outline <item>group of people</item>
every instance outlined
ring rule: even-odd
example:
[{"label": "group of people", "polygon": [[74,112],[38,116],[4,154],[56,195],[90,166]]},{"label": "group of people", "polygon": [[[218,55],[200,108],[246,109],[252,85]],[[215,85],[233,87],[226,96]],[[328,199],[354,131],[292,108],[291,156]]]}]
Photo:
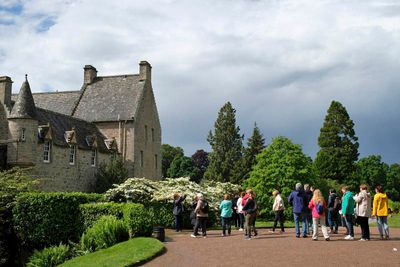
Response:
[{"label": "group of people", "polygon": [[[368,186],[364,184],[360,185],[360,192],[356,194],[350,191],[348,185],[341,188],[343,195],[341,199],[333,188],[330,193],[327,203],[320,190],[311,188],[307,185],[303,187],[299,182],[288,198],[288,203],[292,206],[295,226],[296,237],[300,239],[300,236],[307,238],[310,232],[309,228],[310,216],[312,221],[312,240],[318,240],[318,225],[321,225],[322,233],[326,241],[330,240],[329,234],[337,234],[339,225],[343,225],[346,229],[345,240],[354,240],[354,225],[359,223],[361,230],[361,236],[360,241],[366,241],[370,240],[369,217],[376,217],[380,236],[380,239],[390,239],[389,228],[387,223],[388,209],[388,200],[387,196],[384,192],[383,187],[379,185],[375,188],[375,194],[371,210],[371,195],[368,191]],[[330,228],[329,232],[326,223],[326,210],[328,214],[328,223]],[[300,234],[300,220],[302,223],[302,231]]]},{"label": "group of people", "polygon": [[[320,224],[323,236],[326,241],[330,241],[330,234],[338,234],[338,227],[343,225],[346,229],[345,240],[354,240],[354,225],[358,224],[361,228],[361,236],[360,241],[370,240],[369,219],[372,216],[376,217],[381,240],[390,238],[387,221],[388,211],[388,198],[384,191],[382,186],[376,186],[374,199],[371,204],[371,195],[368,191],[368,187],[364,184],[360,185],[360,192],[355,194],[345,185],[341,190],[344,195],[340,198],[334,189],[329,190],[328,202],[324,199],[322,191],[306,184],[296,183],[294,191],[288,196],[288,203],[292,207],[296,238],[307,238],[312,231],[312,240],[318,240],[318,229]],[[249,240],[257,234],[255,223],[258,208],[255,192],[251,189],[247,189],[246,192],[236,195],[231,199],[230,195],[225,194],[224,199],[219,205],[222,230],[222,236],[231,235],[233,223],[239,230],[244,232],[245,239]],[[191,237],[200,237],[199,230],[201,227],[202,235],[206,239],[207,220],[209,215],[209,206],[207,200],[199,192],[193,200],[192,205],[191,220],[194,230]],[[284,215],[285,205],[279,190],[274,190],[272,194],[274,198],[272,209],[275,214],[274,224],[270,232],[274,232],[279,222],[280,229],[279,233],[285,232],[284,223]],[[174,194],[174,212],[177,232],[182,231],[183,211],[183,205],[186,195]],[[329,231],[326,223],[327,218]]]}]

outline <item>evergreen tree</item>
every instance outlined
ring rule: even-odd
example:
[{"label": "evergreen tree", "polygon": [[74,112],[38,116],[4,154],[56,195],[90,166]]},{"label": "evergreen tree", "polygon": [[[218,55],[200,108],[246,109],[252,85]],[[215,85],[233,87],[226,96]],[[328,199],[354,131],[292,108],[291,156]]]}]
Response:
[{"label": "evergreen tree", "polygon": [[390,165],[390,166],[387,173],[386,190],[387,195],[388,193],[389,198],[393,200],[394,201],[400,201],[400,164],[395,163],[395,164]]},{"label": "evergreen tree", "polygon": [[95,192],[99,193],[103,193],[112,187],[113,184],[119,184],[125,181],[128,177],[128,172],[124,165],[123,160],[121,156],[118,156],[106,164],[105,162],[100,163],[97,175],[96,176]]},{"label": "evergreen tree", "polygon": [[386,178],[389,167],[387,164],[381,161],[381,156],[377,155],[370,155],[370,156],[362,158],[356,163],[356,173],[354,181],[347,181],[347,184],[352,186],[354,190],[359,188],[357,187],[362,183],[366,184],[373,188],[378,185],[381,185],[385,187],[386,183]]},{"label": "evergreen tree", "polygon": [[242,142],[243,137],[239,134],[240,128],[236,125],[235,110],[229,101],[219,110],[218,117],[214,125],[214,134],[211,130],[207,139],[211,146],[212,151],[209,155],[210,164],[205,174],[205,179],[226,182],[234,182],[234,170],[238,167],[235,167],[240,161],[242,157],[242,151],[243,147]]},{"label": "evergreen tree", "polygon": [[255,122],[252,135],[248,140],[247,144],[247,148],[245,148],[244,153],[243,162],[244,160],[244,169],[243,167],[244,172],[241,180],[240,183],[244,181],[245,179],[249,178],[252,168],[256,163],[256,157],[265,147],[265,140],[256,123]]},{"label": "evergreen tree", "polygon": [[320,135],[318,139],[318,143],[320,149],[315,160],[315,165],[317,173],[320,178],[336,180],[340,182],[344,181],[353,175],[355,168],[354,162],[356,162],[359,154],[358,151],[359,144],[353,128],[354,124],[350,118],[344,106],[340,103],[336,101],[332,101],[327,113],[323,126],[320,131]]}]

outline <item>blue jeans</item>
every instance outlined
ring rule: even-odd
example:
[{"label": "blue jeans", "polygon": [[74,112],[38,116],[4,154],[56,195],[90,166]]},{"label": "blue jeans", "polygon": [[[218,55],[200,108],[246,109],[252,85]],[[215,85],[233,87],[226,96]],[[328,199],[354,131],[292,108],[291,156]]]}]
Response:
[{"label": "blue jeans", "polygon": [[304,213],[293,213],[294,217],[294,221],[295,225],[296,236],[300,236],[300,227],[299,223],[300,219],[302,223],[302,230],[303,236],[307,236],[308,232],[308,227],[306,218],[306,214]]},{"label": "blue jeans", "polygon": [[381,238],[383,238],[385,236],[383,235],[384,233],[386,238],[387,237],[389,237],[389,228],[387,222],[387,216],[377,216],[377,221],[379,233]]},{"label": "blue jeans", "polygon": [[228,230],[228,235],[232,234],[231,233],[231,218],[229,217],[221,217],[222,231],[223,235],[227,234],[226,233],[226,227]]},{"label": "blue jeans", "polygon": [[336,211],[328,211],[328,222],[331,230],[335,229],[336,232],[338,229],[338,223]]},{"label": "blue jeans", "polygon": [[354,215],[348,214],[345,215],[345,220],[349,235],[352,237],[354,237],[354,230],[353,225]]}]

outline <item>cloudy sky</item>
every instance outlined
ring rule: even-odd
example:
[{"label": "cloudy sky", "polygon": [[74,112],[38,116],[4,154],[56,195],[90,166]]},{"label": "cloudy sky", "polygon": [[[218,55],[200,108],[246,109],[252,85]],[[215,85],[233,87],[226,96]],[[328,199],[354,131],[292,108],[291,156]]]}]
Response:
[{"label": "cloudy sky", "polygon": [[400,2],[396,0],[331,0],[311,1],[301,0],[203,0],[195,1],[161,0],[123,1],[97,0],[38,0],[34,1],[0,0],[0,75],[11,76],[14,81],[13,91],[17,93],[27,72],[33,92],[77,90],[82,86],[84,64],[92,64],[103,75],[138,73],[138,61],[147,59],[153,66],[153,85],[163,130],[163,143],[183,147],[187,156],[199,149],[210,149],[205,137],[213,127],[218,111],[223,104],[230,100],[236,110],[237,121],[247,141],[256,121],[268,142],[277,135],[283,135],[302,145],[305,153],[314,158],[318,150],[317,138],[331,100],[341,101],[355,123],[356,134],[359,138],[361,157],[377,153],[388,163],[400,162]]}]

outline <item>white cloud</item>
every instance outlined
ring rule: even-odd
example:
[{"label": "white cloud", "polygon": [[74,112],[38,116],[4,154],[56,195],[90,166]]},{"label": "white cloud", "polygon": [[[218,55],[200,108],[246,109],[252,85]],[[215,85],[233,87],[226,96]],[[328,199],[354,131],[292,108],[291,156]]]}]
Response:
[{"label": "white cloud", "polygon": [[[361,141],[361,154],[379,153],[387,161],[400,163],[399,144],[400,127],[393,126],[400,113],[397,103],[400,98],[399,88],[400,28],[400,5],[395,1],[251,1],[247,0],[233,1],[164,1],[160,0],[142,1],[46,1],[22,1],[23,9],[21,14],[6,13],[16,22],[11,25],[0,25],[4,37],[0,41],[0,69],[13,78],[15,92],[28,72],[33,91],[79,89],[82,82],[82,67],[86,64],[93,64],[101,74],[137,73],[138,62],[144,58],[153,64],[153,83],[163,128],[164,142],[184,147],[188,155],[200,148],[207,148],[206,137],[216,118],[218,110],[226,101],[231,101],[237,110],[238,122],[248,138],[256,120],[268,139],[278,134],[286,135],[303,144],[306,152],[313,156],[317,150],[316,139],[330,101],[336,99],[345,105],[356,124],[356,129]],[[6,1],[7,6],[11,7],[20,1]]]}]

